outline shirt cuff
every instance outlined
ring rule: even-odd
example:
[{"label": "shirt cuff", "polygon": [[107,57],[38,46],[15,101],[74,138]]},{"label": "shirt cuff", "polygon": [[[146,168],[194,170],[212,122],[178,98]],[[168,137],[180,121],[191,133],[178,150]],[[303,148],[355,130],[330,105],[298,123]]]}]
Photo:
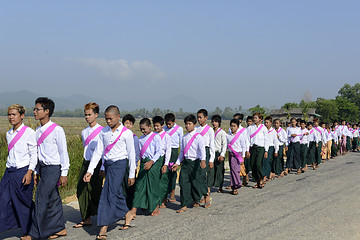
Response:
[{"label": "shirt cuff", "polygon": [[67,176],[68,174],[68,170],[62,170],[61,172],[61,176]]},{"label": "shirt cuff", "polygon": [[35,172],[36,165],[30,164],[28,170],[33,170],[31,171]]}]

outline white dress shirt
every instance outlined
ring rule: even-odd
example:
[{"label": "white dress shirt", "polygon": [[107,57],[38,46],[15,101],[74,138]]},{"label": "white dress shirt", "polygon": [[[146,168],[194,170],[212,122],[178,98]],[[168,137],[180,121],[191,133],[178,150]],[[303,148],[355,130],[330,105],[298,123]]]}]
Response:
[{"label": "white dress shirt", "polygon": [[[241,154],[244,159],[246,151],[248,151],[247,138],[247,134],[246,130],[240,134],[239,138],[235,141],[231,147],[237,152]],[[231,133],[231,132],[226,135],[227,143],[228,145],[232,141],[236,134],[244,128],[240,126],[236,133],[235,134]],[[229,152],[233,152],[229,147],[228,150]]]},{"label": "white dress shirt", "polygon": [[[183,129],[180,125],[179,127],[174,134],[170,136],[171,138],[171,148],[177,148],[182,147]],[[173,127],[169,129],[167,126],[164,126],[163,130],[164,129],[169,135],[176,126],[179,126],[175,123]]]},{"label": "white dress shirt", "polygon": [[[160,137],[157,133],[154,134],[156,134],[154,138],[153,138],[145,152],[142,157],[144,160],[144,158],[148,158],[154,162],[155,163],[160,157],[164,155],[164,150],[163,143]],[[139,138],[139,143],[140,151],[141,151],[148,138],[153,134],[155,133],[153,132],[152,132],[147,135],[144,135]]]},{"label": "white dress shirt", "polygon": [[[210,153],[210,157],[209,162],[214,162],[215,155],[215,151],[214,134],[214,130],[210,127],[206,133],[205,133],[203,137],[204,141],[205,147],[209,147]],[[195,130],[199,133],[201,133],[203,129],[207,126],[209,125],[205,124],[204,126],[197,125],[195,128]]]},{"label": "white dress shirt", "polygon": [[[67,176],[69,167],[70,165],[69,158],[67,150],[67,145],[65,133],[62,127],[56,126],[54,129],[44,140],[38,147],[38,155],[39,161],[43,162],[46,165],[61,165],[61,176]],[[38,140],[45,130],[54,123],[50,120],[49,122],[42,126],[37,127],[36,132],[36,140]]]},{"label": "white dress shirt", "polygon": [[284,146],[282,145],[287,144],[287,137],[286,132],[282,127],[278,127],[280,128],[276,130],[275,128],[275,130],[277,133],[277,137],[279,142],[279,146]]},{"label": "white dress shirt", "polygon": [[133,133],[134,144],[135,152],[136,166],[137,164],[140,159],[140,151],[139,142],[139,138]]},{"label": "white dress shirt", "polygon": [[327,142],[327,139],[326,138],[324,129],[322,127],[318,126],[319,127],[313,127],[314,131],[317,136],[318,142],[320,142],[321,141],[324,146]]},{"label": "white dress shirt", "polygon": [[316,131],[313,127],[312,129],[308,130],[309,131],[308,140],[310,142],[314,142],[319,143],[317,142],[322,141],[318,139],[318,134],[317,136]]},{"label": "white dress shirt", "polygon": [[273,146],[275,150],[275,153],[278,153],[279,149],[279,142],[277,137],[277,133],[275,129],[272,127],[269,129],[268,130],[269,146]]},{"label": "white dress shirt", "polygon": [[330,133],[332,137],[332,138],[337,145],[339,140],[337,131],[331,131]]},{"label": "white dress shirt", "polygon": [[[219,152],[221,157],[222,156],[225,157],[227,146],[227,135],[225,131],[219,127],[217,135],[216,133],[214,133],[215,139],[214,141],[215,147],[215,152]],[[215,135],[216,134],[216,137]]]},{"label": "white dress shirt", "polygon": [[303,144],[309,145],[309,140],[308,136],[310,135],[306,135],[306,133],[310,133],[309,132],[307,128],[302,129],[301,127],[300,132],[301,130],[300,143]]},{"label": "white dress shirt", "polygon": [[99,136],[100,132],[91,140],[87,146],[85,146],[85,142],[89,135],[95,130],[102,125],[97,124],[93,127],[92,128],[89,126],[83,130],[82,130],[81,134],[83,143],[84,151],[84,152],[83,156],[86,161],[90,161],[92,155],[97,145],[98,139],[99,141]]},{"label": "white dress shirt", "polygon": [[196,130],[193,130],[193,131],[184,135],[182,142],[182,147],[180,153],[176,162],[177,165],[181,164],[184,158],[187,159],[191,159],[189,160],[194,161],[198,159],[201,160],[206,160],[206,154],[204,141],[203,137],[199,134],[196,136],[194,140],[184,157],[184,149],[196,132],[197,134]]},{"label": "white dress shirt", "polygon": [[[292,127],[288,127],[286,131],[287,133],[289,144],[293,143],[300,142],[301,131],[299,127],[294,127],[290,126]],[[290,136],[293,134],[295,134],[298,136],[294,137]]]},{"label": "white dress shirt", "polygon": [[[14,167],[19,169],[29,165],[28,169],[34,171],[36,167],[38,159],[37,154],[37,149],[36,134],[34,130],[28,127],[25,131],[21,137],[16,143],[13,148],[9,151],[6,164],[6,168]],[[22,124],[14,131],[12,127],[6,134],[7,143],[10,144],[13,139],[24,126],[26,125]]]},{"label": "white dress shirt", "polygon": [[[268,130],[265,125],[261,124],[258,125],[258,127],[255,123],[247,128],[248,130],[248,137],[250,142],[250,146],[256,145],[260,147],[264,147],[265,148],[265,152],[267,152],[269,148],[269,141],[268,134]],[[261,127],[262,126],[261,130],[253,137],[249,137],[252,135]]]},{"label": "white dress shirt", "polygon": [[96,147],[91,158],[89,166],[87,172],[93,174],[94,170],[101,159],[114,162],[127,159],[129,160],[129,178],[135,178],[135,172],[136,166],[135,153],[133,132],[128,129],[124,131],[119,139],[116,143],[106,155],[104,155],[106,147],[114,142],[120,134],[124,127],[121,123],[120,126],[112,133],[112,129],[108,126],[102,129],[102,130],[99,134],[99,139]]},{"label": "white dress shirt", "polygon": [[164,132],[165,134],[162,139],[163,148],[163,152],[165,155],[165,161],[164,165],[168,165],[170,161],[172,148],[171,145],[172,141],[170,135],[163,130],[159,133],[158,133],[161,138],[161,136]]}]

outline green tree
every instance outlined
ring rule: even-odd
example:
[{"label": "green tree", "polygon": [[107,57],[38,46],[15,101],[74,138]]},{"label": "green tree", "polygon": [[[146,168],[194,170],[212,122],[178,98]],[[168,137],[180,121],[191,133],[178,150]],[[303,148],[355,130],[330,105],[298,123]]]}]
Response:
[{"label": "green tree", "polygon": [[349,84],[344,84],[344,85],[338,92],[339,96],[344,98],[355,104],[356,106],[360,108],[360,83],[356,83],[353,87]]},{"label": "green tree", "polygon": [[229,107],[225,107],[224,112],[223,110],[222,117],[224,119],[228,119],[226,120],[232,119],[234,114],[234,110],[233,109]]},{"label": "green tree", "polygon": [[287,112],[292,109],[294,108],[298,108],[300,106],[296,103],[292,103],[288,102],[290,103],[286,103],[280,108],[286,110],[287,110]]},{"label": "green tree", "polygon": [[210,114],[213,115],[218,115],[222,116],[223,112],[219,107],[214,108],[216,109]]},{"label": "green tree", "polygon": [[357,122],[359,119],[359,108],[355,103],[351,102],[346,98],[339,96],[337,96],[335,101],[338,107],[339,113],[339,117],[341,117],[341,119],[350,122]]},{"label": "green tree", "polygon": [[251,114],[252,115],[257,112],[261,113],[265,118],[266,113],[266,109],[260,106],[261,105],[257,105],[254,107],[249,109],[249,111]]},{"label": "green tree", "polygon": [[320,115],[321,115],[321,120],[325,122],[329,123],[336,119],[338,119],[338,113],[339,111],[337,103],[334,99],[330,99],[318,98],[316,101],[316,113]]}]

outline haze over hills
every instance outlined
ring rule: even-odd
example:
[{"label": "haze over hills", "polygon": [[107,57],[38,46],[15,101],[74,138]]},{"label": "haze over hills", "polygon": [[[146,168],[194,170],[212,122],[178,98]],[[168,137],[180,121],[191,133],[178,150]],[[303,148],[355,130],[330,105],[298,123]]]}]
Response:
[{"label": "haze over hills", "polygon": [[[198,100],[188,97],[184,95],[179,95],[167,100],[161,101],[144,101],[143,99],[141,104],[140,100],[132,102],[119,100],[117,101],[110,101],[95,97],[91,97],[80,94],[77,94],[66,97],[60,97],[46,96],[55,100],[55,110],[62,111],[69,110],[71,111],[76,109],[83,108],[84,104],[92,101],[98,103],[102,109],[112,104],[116,105],[122,110],[133,110],[143,108],[150,110],[154,108],[167,109],[177,111],[181,108],[185,111],[193,112],[198,110],[200,108],[206,108],[213,109],[217,106],[212,106],[208,104],[203,104]],[[44,96],[43,94],[39,94],[29,91],[23,90],[21,91],[0,93],[0,108],[6,108],[10,105],[16,103],[23,105],[30,110],[34,105],[35,99],[40,96]]]}]

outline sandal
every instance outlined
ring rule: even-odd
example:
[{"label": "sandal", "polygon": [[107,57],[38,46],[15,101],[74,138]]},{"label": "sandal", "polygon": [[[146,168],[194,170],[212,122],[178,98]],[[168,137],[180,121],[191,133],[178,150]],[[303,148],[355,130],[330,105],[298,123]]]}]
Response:
[{"label": "sandal", "polygon": [[126,230],[132,227],[134,227],[128,224],[122,224],[124,225],[120,227],[119,230]]},{"label": "sandal", "polygon": [[233,195],[238,195],[238,191],[239,190],[235,189],[231,192]]},{"label": "sandal", "polygon": [[212,199],[210,196],[210,201],[206,203],[205,201],[204,209],[205,208],[209,208],[212,204]]},{"label": "sandal", "polygon": [[67,234],[55,234],[51,235],[48,239],[56,239],[62,237],[67,236]]},{"label": "sandal", "polygon": [[164,203],[160,205],[159,208],[162,208],[160,209],[165,208],[167,207]]},{"label": "sandal", "polygon": [[175,212],[178,213],[182,213],[186,211],[187,211],[187,207],[183,207],[179,209]]},{"label": "sandal", "polygon": [[176,198],[175,197],[171,197],[167,200],[170,202],[176,202]]},{"label": "sandal", "polygon": [[86,226],[91,226],[92,224],[93,223],[87,224],[83,223],[85,222],[79,222],[81,223],[78,223],[72,227],[75,228],[82,228]]},{"label": "sandal", "polygon": [[107,239],[107,235],[105,234],[101,234],[97,235],[96,239],[99,240],[106,240]]}]

